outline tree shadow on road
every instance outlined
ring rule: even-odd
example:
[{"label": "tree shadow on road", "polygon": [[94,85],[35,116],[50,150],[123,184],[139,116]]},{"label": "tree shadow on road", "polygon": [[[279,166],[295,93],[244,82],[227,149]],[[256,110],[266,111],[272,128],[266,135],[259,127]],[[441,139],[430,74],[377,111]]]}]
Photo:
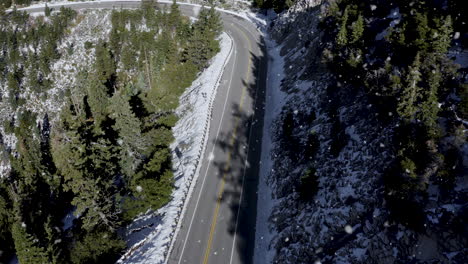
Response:
[{"label": "tree shadow on road", "polygon": [[[222,162],[215,162],[214,165],[217,170],[218,177],[224,177],[226,187],[221,198],[221,203],[226,203],[232,212],[228,227],[228,232],[233,235],[237,233],[235,250],[237,250],[243,264],[252,263],[255,240],[255,233],[257,202],[257,188],[259,177],[260,158],[263,129],[263,121],[267,66],[266,49],[262,39],[260,46],[263,53],[260,56],[250,53],[253,67],[252,71],[254,78],[248,81],[244,79],[243,84],[246,88],[245,103],[242,107],[238,104],[231,105],[231,110],[233,114],[236,128],[225,134],[221,134],[218,140],[215,144],[221,148],[225,153],[230,153],[230,160]],[[250,103],[249,96],[253,101],[251,106]]]}]

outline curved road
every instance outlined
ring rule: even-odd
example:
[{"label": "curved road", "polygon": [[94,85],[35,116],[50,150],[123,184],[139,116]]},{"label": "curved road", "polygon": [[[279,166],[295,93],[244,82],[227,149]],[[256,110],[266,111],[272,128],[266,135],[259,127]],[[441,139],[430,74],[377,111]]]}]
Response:
[{"label": "curved road", "polygon": [[[208,142],[201,166],[200,174],[192,195],[187,202],[187,210],[181,222],[181,228],[174,241],[172,249],[166,260],[167,264],[196,263],[230,264],[251,263],[255,238],[256,200],[263,120],[263,109],[267,63],[265,50],[261,36],[253,24],[231,14],[220,12],[224,25],[224,31],[232,37],[234,50],[224,71],[215,100]],[[105,8],[132,8],[139,7],[141,2],[98,2],[78,3],[66,6],[74,9]],[[184,15],[194,16],[199,8],[181,3],[179,8]],[[27,12],[40,12],[42,8],[28,8]],[[166,2],[157,5],[167,6]]]}]

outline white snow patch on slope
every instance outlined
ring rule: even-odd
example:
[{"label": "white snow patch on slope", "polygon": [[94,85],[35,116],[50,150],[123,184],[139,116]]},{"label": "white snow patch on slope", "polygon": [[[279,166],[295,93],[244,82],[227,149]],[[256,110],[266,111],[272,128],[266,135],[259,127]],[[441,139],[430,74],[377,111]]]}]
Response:
[{"label": "white snow patch on slope", "polygon": [[171,147],[172,151],[175,182],[175,186],[172,196],[172,200],[165,206],[154,213],[147,214],[137,219],[127,228],[126,235],[130,248],[117,263],[163,263],[168,252],[172,238],[177,234],[179,220],[183,215],[185,210],[184,203],[191,195],[199,173],[199,162],[204,152],[207,141],[207,134],[210,124],[212,105],[225,64],[229,59],[232,49],[233,42],[227,34],[223,33],[220,39],[221,50],[212,60],[211,64],[192,84],[180,98],[180,105],[176,111],[180,118],[173,130],[175,140]]},{"label": "white snow patch on slope", "polygon": [[396,8],[391,10],[389,16],[388,14],[387,19],[392,19],[392,21],[390,23],[389,28],[388,28],[387,28],[376,36],[375,40],[381,40],[386,36],[388,35],[389,29],[390,28],[393,28],[400,23],[401,19],[401,15],[399,11],[399,8]]},{"label": "white snow patch on slope", "polygon": [[281,47],[277,45],[274,41],[266,37],[265,40],[268,51],[268,65],[267,84],[265,104],[261,159],[258,189],[257,212],[254,258],[254,263],[272,263],[275,254],[273,250],[270,246],[270,242],[274,236],[272,228],[268,224],[268,220],[273,207],[277,203],[273,197],[273,188],[269,179],[273,166],[271,155],[274,148],[272,144],[273,140],[272,129],[274,119],[278,116],[285,102],[286,94],[280,90],[281,81],[284,77],[284,60],[280,55]]},{"label": "white snow patch on slope", "polygon": [[[248,10],[239,10],[235,11],[222,8],[216,7],[216,10],[225,13],[233,15],[246,20],[260,27],[266,27],[266,22],[265,17],[257,13],[254,13]],[[71,6],[81,4],[93,4],[105,2],[141,2],[141,0],[104,0],[88,1],[85,0],[81,1],[53,1],[47,2],[48,7],[57,9],[62,6]],[[189,0],[185,2],[183,1],[177,1],[177,4],[182,5],[189,6],[193,6],[195,15],[198,15],[198,12],[202,5],[193,3]],[[34,4],[27,7],[19,8],[17,10],[27,10],[45,7],[46,2],[38,2]],[[174,2],[169,0],[159,0],[156,2],[161,3],[171,4]],[[12,11],[12,9],[8,9],[7,11]],[[38,13],[43,13],[42,11]]]}]

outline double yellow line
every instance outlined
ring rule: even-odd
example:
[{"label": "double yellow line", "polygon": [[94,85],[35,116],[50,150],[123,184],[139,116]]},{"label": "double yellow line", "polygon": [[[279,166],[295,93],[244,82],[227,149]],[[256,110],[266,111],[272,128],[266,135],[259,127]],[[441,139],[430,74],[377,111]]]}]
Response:
[{"label": "double yellow line", "polygon": [[[227,173],[231,166],[232,150],[228,151],[228,155],[226,163],[224,170],[225,171],[221,180],[221,184],[218,192],[216,205],[211,223],[210,233],[206,249],[205,251],[203,264],[207,264],[210,254],[213,238],[217,223],[217,218],[218,216],[225,185]],[[240,119],[240,117],[236,117],[234,129],[230,141],[230,146],[233,146],[237,135],[237,131]],[[243,107],[245,95],[247,87],[244,85],[242,90],[239,107],[239,112],[241,112]],[[252,63],[251,56],[249,55],[247,76],[246,77],[246,83],[248,83],[250,78],[251,69]],[[249,47],[248,51],[250,52],[252,49],[249,39],[243,31],[239,29],[239,30],[247,41]]]}]

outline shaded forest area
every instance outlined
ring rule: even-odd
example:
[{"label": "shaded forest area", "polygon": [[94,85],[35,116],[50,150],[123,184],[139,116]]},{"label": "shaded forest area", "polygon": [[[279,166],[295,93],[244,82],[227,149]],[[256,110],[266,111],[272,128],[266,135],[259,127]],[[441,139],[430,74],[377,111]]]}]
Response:
[{"label": "shaded forest area", "polygon": [[[27,86],[39,93],[54,86],[53,81],[47,79],[52,63],[61,57],[57,49],[72,24],[78,23],[76,11],[63,8],[58,12],[45,11],[47,19],[43,17],[34,18],[25,13],[15,11],[1,17],[0,32],[0,81],[8,87],[8,100],[16,114],[13,119],[3,124],[7,133],[14,133],[17,139],[16,148],[11,149],[1,146],[2,155],[8,155],[11,166],[11,174],[0,179],[0,262],[4,262],[16,255],[20,263],[114,263],[126,247],[118,231],[140,214],[160,208],[170,200],[173,184],[170,145],[173,139],[171,129],[177,120],[174,111],[178,105],[178,98],[219,50],[218,38],[222,28],[219,16],[213,9],[202,9],[196,22],[192,23],[180,13],[175,3],[169,10],[156,10],[149,5],[137,10],[112,11],[111,19],[112,27],[108,41],[102,40],[97,43],[85,42],[86,49],[95,54],[95,62],[89,70],[77,73],[77,85],[65,91],[66,103],[56,124],[50,124],[48,115],[40,116],[22,108],[23,100],[21,93]],[[68,224],[64,221],[72,215],[73,222]],[[73,53],[73,47],[68,52]]]},{"label": "shaded forest area", "polygon": [[[396,154],[393,162],[386,170],[384,182],[387,205],[397,221],[416,229],[422,228],[424,216],[423,208],[428,201],[428,189],[430,185],[440,186],[444,196],[448,197],[455,187],[456,179],[464,175],[463,164],[463,145],[467,141],[466,124],[462,121],[468,119],[468,86],[464,81],[463,70],[449,57],[448,52],[451,47],[467,48],[466,4],[461,1],[411,1],[342,0],[331,2],[329,9],[321,24],[324,44],[323,60],[328,64],[336,79],[335,84],[330,86],[327,92],[333,97],[343,89],[361,91],[367,94],[371,104],[377,107],[377,114],[383,126],[392,126],[394,132],[393,143],[389,148]],[[347,142],[339,128],[332,144],[337,154]],[[340,127],[338,119],[336,127]]]}]

